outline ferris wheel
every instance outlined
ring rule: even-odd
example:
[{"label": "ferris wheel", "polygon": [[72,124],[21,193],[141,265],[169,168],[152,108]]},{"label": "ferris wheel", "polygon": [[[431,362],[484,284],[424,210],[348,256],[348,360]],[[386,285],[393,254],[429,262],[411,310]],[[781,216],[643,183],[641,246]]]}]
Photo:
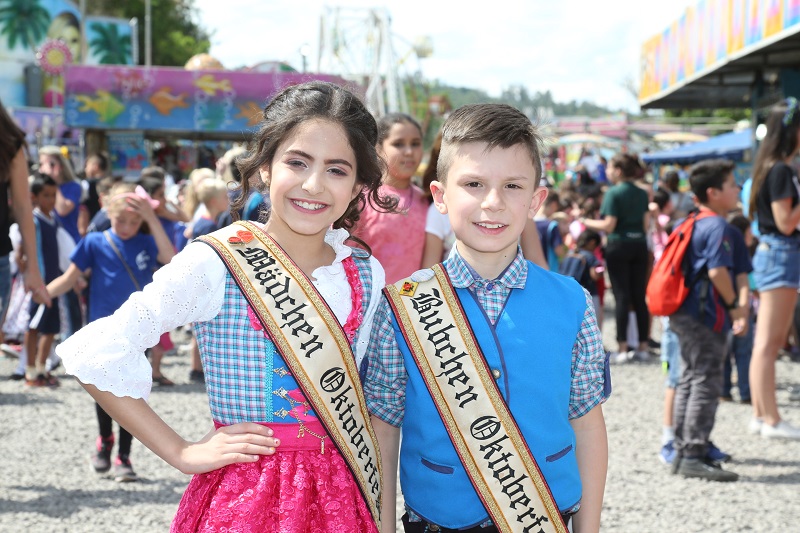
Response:
[{"label": "ferris wheel", "polygon": [[[326,73],[337,74],[346,79],[352,80],[365,87],[365,101],[369,110],[377,117],[393,112],[409,113],[409,106],[403,81],[419,77],[419,59],[429,56],[433,49],[429,38],[421,38],[413,45],[392,33],[390,12],[385,8],[367,8],[325,7],[321,19],[317,71]],[[416,56],[417,64],[416,74],[409,74],[409,58]]]}]

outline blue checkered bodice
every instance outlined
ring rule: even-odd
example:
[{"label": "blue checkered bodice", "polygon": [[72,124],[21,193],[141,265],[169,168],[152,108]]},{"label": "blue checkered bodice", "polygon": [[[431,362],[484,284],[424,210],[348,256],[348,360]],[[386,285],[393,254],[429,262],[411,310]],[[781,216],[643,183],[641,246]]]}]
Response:
[{"label": "blue checkered bodice", "polygon": [[[287,414],[293,407],[283,396],[284,391],[292,391],[299,388],[297,383],[288,372],[289,368],[271,341],[262,332],[253,328],[248,317],[248,304],[230,273],[226,271],[224,300],[220,312],[211,321],[195,323],[195,329],[204,370],[210,409],[213,420],[224,425],[242,422],[295,422]],[[363,311],[368,308],[372,290],[372,275],[369,257],[358,257],[359,251],[354,250],[353,254],[363,288]],[[360,332],[360,327],[352,346],[353,352]]]}]

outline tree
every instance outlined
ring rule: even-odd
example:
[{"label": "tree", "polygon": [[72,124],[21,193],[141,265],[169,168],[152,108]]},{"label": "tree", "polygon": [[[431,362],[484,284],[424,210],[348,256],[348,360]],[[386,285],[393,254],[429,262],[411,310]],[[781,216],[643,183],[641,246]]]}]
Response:
[{"label": "tree", "polygon": [[[197,15],[194,0],[151,0],[152,48],[153,65],[170,66],[183,66],[187,60],[196,54],[209,51],[211,34],[196,21]],[[144,51],[145,43],[144,32],[145,4],[144,0],[129,0],[122,2],[115,0],[87,0],[87,15],[102,15],[127,19],[136,17],[138,21],[139,62],[144,64]]]},{"label": "tree", "polygon": [[1,34],[6,36],[8,49],[12,50],[16,47],[18,42],[26,48],[32,50],[39,44],[47,32],[50,22],[50,13],[40,5],[40,0],[0,0],[0,26],[2,26]]},{"label": "tree", "polygon": [[99,64],[126,64],[131,51],[131,42],[128,35],[121,35],[118,30],[118,26],[114,24],[91,23],[91,28],[95,35],[88,44],[92,51],[99,59]]}]

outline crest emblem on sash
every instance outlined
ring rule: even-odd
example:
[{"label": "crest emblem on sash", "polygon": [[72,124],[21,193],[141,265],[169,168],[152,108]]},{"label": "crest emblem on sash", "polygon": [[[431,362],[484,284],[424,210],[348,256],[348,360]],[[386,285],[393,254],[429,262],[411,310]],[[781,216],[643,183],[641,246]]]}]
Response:
[{"label": "crest emblem on sash", "polygon": [[398,292],[401,296],[405,296],[410,297],[414,296],[416,290],[418,286],[418,282],[414,282],[406,279],[403,283]]}]

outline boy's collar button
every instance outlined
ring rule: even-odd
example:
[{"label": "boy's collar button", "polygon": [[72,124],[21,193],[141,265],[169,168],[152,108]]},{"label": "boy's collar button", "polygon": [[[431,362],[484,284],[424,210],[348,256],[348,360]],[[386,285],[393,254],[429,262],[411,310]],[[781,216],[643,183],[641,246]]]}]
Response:
[{"label": "boy's collar button", "polygon": [[486,290],[489,292],[491,292],[495,286],[493,282],[489,282],[486,286]]}]

